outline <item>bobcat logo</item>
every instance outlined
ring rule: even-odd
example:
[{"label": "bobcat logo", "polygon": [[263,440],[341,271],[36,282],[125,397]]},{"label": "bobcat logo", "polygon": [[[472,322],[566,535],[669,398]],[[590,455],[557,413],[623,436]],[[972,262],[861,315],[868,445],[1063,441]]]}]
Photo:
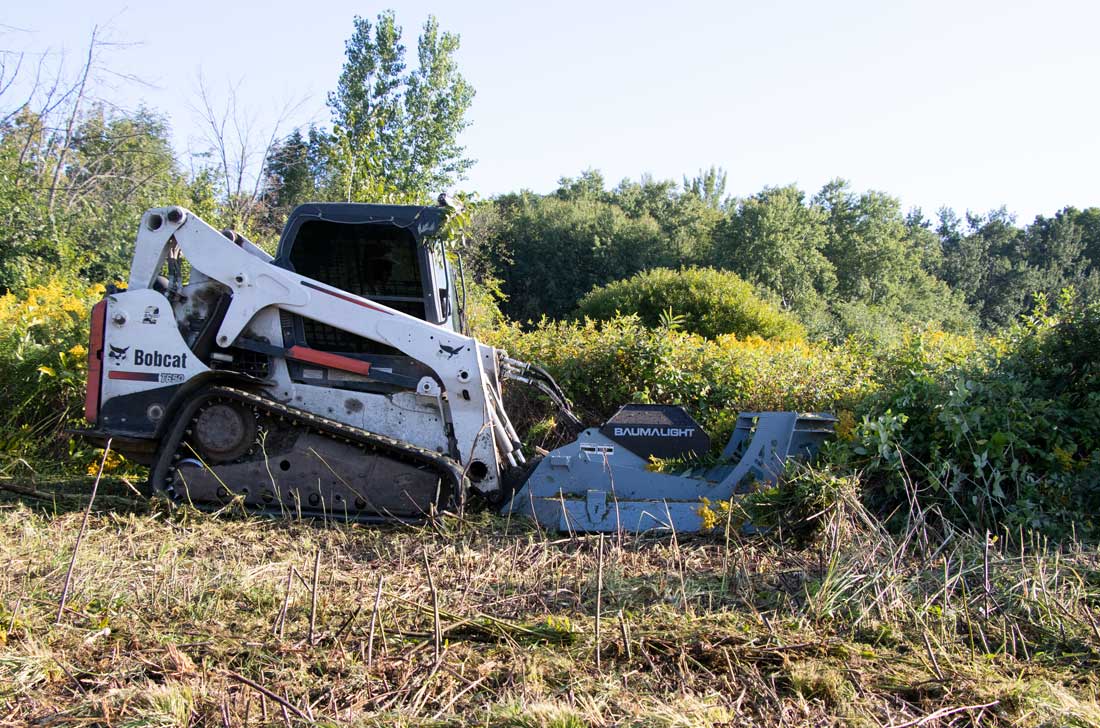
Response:
[{"label": "bobcat logo", "polygon": [[446,353],[448,360],[452,358],[462,351],[465,347],[464,345],[457,347],[452,347],[442,343],[439,344],[441,353]]},{"label": "bobcat logo", "polygon": [[113,345],[109,345],[109,358],[113,361],[118,362],[122,362],[126,361],[129,347],[117,347]]}]

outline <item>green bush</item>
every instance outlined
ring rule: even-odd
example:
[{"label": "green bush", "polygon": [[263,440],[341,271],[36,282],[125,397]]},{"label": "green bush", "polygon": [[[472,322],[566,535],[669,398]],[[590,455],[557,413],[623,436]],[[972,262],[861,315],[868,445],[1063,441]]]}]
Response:
[{"label": "green bush", "polygon": [[0,466],[16,458],[38,460],[61,451],[63,443],[58,436],[63,427],[80,419],[85,380],[89,316],[90,307],[103,296],[104,286],[72,287],[55,279],[43,285],[29,288],[24,295],[7,294],[0,297],[0,372],[3,378],[0,388],[0,409],[5,415],[5,422],[0,428]]},{"label": "green bush", "polygon": [[556,377],[587,423],[602,422],[623,404],[633,401],[683,405],[712,436],[715,447],[720,448],[732,430],[739,411],[766,410],[832,410],[842,406],[851,407],[873,387],[871,361],[863,351],[799,341],[770,341],[755,337],[741,339],[727,334],[710,340],[696,334],[644,326],[636,315],[603,321],[559,322],[544,320],[534,329],[525,333],[517,324],[500,328],[487,337],[490,343],[505,349],[518,358],[542,364]]},{"label": "green bush", "polygon": [[1100,306],[1072,304],[1066,299],[1060,312],[1050,315],[1045,304],[998,337],[954,350],[947,348],[930,352],[928,338],[911,339],[882,369],[889,383],[865,404],[863,422],[853,431],[853,451],[866,467],[868,496],[887,512],[901,505],[907,513],[906,473],[916,485],[922,505],[934,506],[946,517],[979,529],[1039,529],[1054,535],[1096,533],[1100,528],[1096,515],[1100,510],[1100,363],[1095,346],[1100,339]]},{"label": "green bush", "polygon": [[505,324],[506,319],[500,309],[499,303],[501,296],[497,282],[480,283],[475,281],[466,281],[465,291],[458,287],[455,295],[461,303],[465,304],[465,320],[471,334],[476,337],[482,336],[483,332],[491,331]]},{"label": "green bush", "polygon": [[725,333],[740,337],[759,336],[766,339],[797,340],[805,337],[805,331],[798,321],[759,296],[753,286],[732,272],[703,268],[690,268],[678,270],[658,268],[593,289],[579,303],[579,314],[598,320],[608,320],[618,315],[636,314],[646,326],[656,327],[669,317],[669,310],[679,329],[713,339]]},{"label": "green bush", "polygon": [[860,301],[835,301],[829,308],[829,314],[818,322],[802,315],[812,338],[823,338],[833,341],[843,341],[852,337],[881,349],[896,348],[911,333],[929,330],[939,330],[960,334],[968,334],[977,330],[977,319],[959,302],[959,297],[944,289],[943,295],[936,299],[935,310],[912,305],[913,301],[870,304]]}]

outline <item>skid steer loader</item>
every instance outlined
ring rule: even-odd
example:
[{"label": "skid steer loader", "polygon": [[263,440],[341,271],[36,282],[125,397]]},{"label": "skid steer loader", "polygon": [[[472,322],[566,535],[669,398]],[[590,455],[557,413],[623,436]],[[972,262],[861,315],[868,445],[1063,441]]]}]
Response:
[{"label": "skid steer loader", "polygon": [[[234,231],[217,231],[183,207],[155,208],[143,214],[126,290],[113,289],[92,309],[85,416],[92,426],[78,434],[149,466],[150,491],[203,508],[220,508],[235,502],[254,512],[371,521],[417,521],[464,508],[470,495],[505,512],[527,514],[548,527],[579,530],[699,529],[699,498],[725,499],[751,482],[775,480],[788,457],[809,455],[831,430],[830,417],[779,413],[744,414],[725,454],[729,464],[698,473],[650,473],[645,466],[651,456],[674,457],[707,451],[710,439],[679,407],[627,406],[600,429],[583,429],[561,388],[545,370],[467,336],[440,231],[448,213],[444,207],[317,203],[299,206],[289,215],[274,257]],[[578,428],[578,440],[529,463],[502,401],[502,382],[506,380],[537,388]]]}]

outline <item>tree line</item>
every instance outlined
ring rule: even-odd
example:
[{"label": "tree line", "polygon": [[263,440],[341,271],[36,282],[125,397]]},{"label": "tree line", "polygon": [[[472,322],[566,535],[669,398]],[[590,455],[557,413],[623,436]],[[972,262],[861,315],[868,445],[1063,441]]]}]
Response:
[{"label": "tree line", "polygon": [[525,191],[495,197],[481,214],[479,235],[491,268],[500,279],[505,313],[522,321],[570,315],[580,298],[593,288],[650,268],[700,266],[731,271],[755,285],[781,308],[796,313],[814,334],[832,338],[914,324],[933,324],[951,331],[999,328],[1029,309],[1037,292],[1053,298],[1068,287],[1093,299],[1100,290],[1100,208],[1066,208],[1022,226],[1003,208],[983,214],[939,210],[932,219],[916,208],[904,212],[899,199],[879,191],[856,192],[844,179],[832,180],[811,196],[793,185],[769,187],[746,197],[725,196],[726,172],[713,167],[685,180],[626,179],[610,189],[598,171],[561,179],[557,190],[545,196]]},{"label": "tree line", "polygon": [[[547,195],[520,189],[473,205],[463,250],[467,269],[476,280],[501,294],[501,310],[520,322],[576,315],[579,300],[596,287],[655,268],[712,268],[736,273],[764,299],[798,317],[812,335],[825,338],[896,331],[911,325],[933,324],[947,330],[997,329],[1028,310],[1036,292],[1054,296],[1067,287],[1092,300],[1100,290],[1100,208],[1066,208],[1020,225],[1005,208],[985,213],[905,210],[899,199],[880,191],[858,191],[839,178],[810,193],[791,185],[769,187],[747,196],[727,195],[728,172],[713,166],[681,181],[643,177],[610,185],[597,170],[565,178]],[[458,38],[429,17],[409,52],[393,12],[353,19],[344,66],[327,98],[331,121],[285,132],[278,123],[263,132],[248,127],[233,95],[219,104],[203,85],[198,102],[208,146],[186,158],[173,150],[168,119],[146,108],[126,112],[96,96],[95,71],[104,66],[104,46],[93,32],[84,64],[45,83],[41,61],[30,85],[14,83],[29,76],[25,56],[0,51],[0,291],[18,291],[54,271],[80,280],[107,281],[124,277],[141,211],[155,205],[184,204],[216,225],[232,227],[262,243],[273,243],[290,208],[309,200],[422,203],[459,184],[473,163],[459,141],[475,92],[457,67]]]}]

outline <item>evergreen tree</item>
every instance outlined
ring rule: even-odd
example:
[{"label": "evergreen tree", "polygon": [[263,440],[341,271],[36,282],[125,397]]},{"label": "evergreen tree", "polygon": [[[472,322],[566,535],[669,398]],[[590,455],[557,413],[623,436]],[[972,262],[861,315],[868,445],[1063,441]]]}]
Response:
[{"label": "evergreen tree", "polygon": [[296,205],[306,201],[315,194],[316,182],[311,157],[310,143],[300,130],[296,129],[274,147],[268,156],[265,169],[266,183],[266,196],[269,204],[283,214]]}]

